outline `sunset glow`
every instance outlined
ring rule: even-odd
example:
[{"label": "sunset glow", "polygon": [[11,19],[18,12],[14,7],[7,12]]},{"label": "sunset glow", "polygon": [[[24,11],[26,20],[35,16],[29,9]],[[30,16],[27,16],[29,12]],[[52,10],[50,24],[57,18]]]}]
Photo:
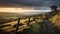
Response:
[{"label": "sunset glow", "polygon": [[2,7],[4,8],[0,7],[0,12],[7,12],[14,13],[18,13],[26,15],[30,15],[41,14],[46,12],[50,12],[52,10],[47,9],[49,10],[36,10],[35,7],[27,7],[15,8],[10,8]]},{"label": "sunset glow", "polygon": [[21,12],[21,10],[30,10],[35,8],[27,8],[29,7],[23,8],[4,8],[0,7],[0,12]]}]

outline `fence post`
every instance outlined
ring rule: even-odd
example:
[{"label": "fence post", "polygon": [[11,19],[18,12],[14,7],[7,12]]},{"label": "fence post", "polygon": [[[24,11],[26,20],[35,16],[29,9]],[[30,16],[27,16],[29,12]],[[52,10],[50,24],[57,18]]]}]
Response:
[{"label": "fence post", "polygon": [[20,21],[20,17],[19,16],[18,21],[16,28],[15,34],[17,34],[19,26]]},{"label": "fence post", "polygon": [[28,19],[28,27],[29,25],[31,16],[29,16]]},{"label": "fence post", "polygon": [[34,22],[35,20],[35,14],[34,16]]}]

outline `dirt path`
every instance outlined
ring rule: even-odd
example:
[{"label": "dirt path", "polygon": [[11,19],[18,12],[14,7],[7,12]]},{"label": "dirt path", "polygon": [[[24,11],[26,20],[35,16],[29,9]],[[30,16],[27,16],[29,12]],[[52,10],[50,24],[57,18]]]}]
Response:
[{"label": "dirt path", "polygon": [[55,34],[55,27],[49,20],[45,19],[41,24],[41,34]]}]

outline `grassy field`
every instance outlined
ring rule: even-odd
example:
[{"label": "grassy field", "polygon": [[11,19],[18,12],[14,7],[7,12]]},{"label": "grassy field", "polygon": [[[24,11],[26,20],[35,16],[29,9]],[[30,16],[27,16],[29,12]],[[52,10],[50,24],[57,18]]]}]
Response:
[{"label": "grassy field", "polygon": [[[0,17],[0,23],[3,23],[3,24],[0,24],[0,26],[2,26],[3,28],[1,28],[0,30],[6,31],[6,32],[11,32],[16,30],[16,26],[18,21],[18,17],[19,15],[18,14],[14,14],[13,13],[11,14],[10,12],[9,14],[7,13],[5,14],[5,13],[0,13],[0,15],[1,17]],[[43,22],[41,20],[42,17],[41,18],[39,17],[37,17],[35,22],[32,16],[30,20],[31,20],[30,25],[32,25],[33,27],[32,31],[38,32],[40,28],[40,25],[39,24],[40,22]],[[58,32],[59,33],[60,32],[59,30],[60,30],[60,14],[58,14],[49,19],[51,22],[56,27],[56,32]],[[23,18],[20,20],[20,26],[19,26],[19,29],[18,32],[24,31],[24,29],[30,28],[30,26],[27,25],[28,22],[28,18]],[[36,28],[35,30],[34,28]],[[1,14],[3,14],[1,15]],[[18,15],[18,16],[17,15]],[[59,31],[59,32],[58,32]]]}]

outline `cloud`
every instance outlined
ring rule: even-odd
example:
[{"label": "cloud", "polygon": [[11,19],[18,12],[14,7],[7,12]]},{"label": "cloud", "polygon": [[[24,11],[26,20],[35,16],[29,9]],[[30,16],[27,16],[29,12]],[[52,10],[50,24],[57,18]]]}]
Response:
[{"label": "cloud", "polygon": [[60,0],[13,0],[18,4],[26,5],[35,6],[48,6],[48,7],[52,5],[55,5],[60,6],[59,1],[60,3]]},{"label": "cloud", "polygon": [[[45,7],[43,8],[47,7],[47,8],[51,6],[51,5],[55,5],[59,7],[60,7],[60,3],[59,5],[60,1],[60,0],[0,0],[0,4],[8,4],[6,5],[11,4],[19,5],[26,6],[32,6],[41,7]],[[39,9],[41,9],[40,7]],[[36,9],[37,9],[37,8],[36,7]]]}]

